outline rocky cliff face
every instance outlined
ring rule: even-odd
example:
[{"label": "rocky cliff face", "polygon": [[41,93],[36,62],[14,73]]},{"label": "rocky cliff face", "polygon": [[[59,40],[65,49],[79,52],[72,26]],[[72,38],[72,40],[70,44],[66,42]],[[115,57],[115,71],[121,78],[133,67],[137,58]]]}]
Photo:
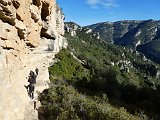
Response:
[{"label": "rocky cliff face", "polygon": [[0,61],[0,106],[1,104],[0,111],[0,120],[19,120],[24,118],[25,107],[30,99],[27,94],[27,91],[24,86],[28,84],[27,79],[30,70],[34,70],[36,66],[40,69],[41,77],[39,83],[43,82],[44,85],[39,89],[37,85],[36,91],[41,91],[47,87],[46,81],[47,83],[49,79],[48,71],[47,67],[48,67],[54,56],[62,47],[66,47],[67,43],[63,36],[64,32],[64,26],[63,22],[64,16],[61,10],[57,4],[55,0],[0,0]]}]

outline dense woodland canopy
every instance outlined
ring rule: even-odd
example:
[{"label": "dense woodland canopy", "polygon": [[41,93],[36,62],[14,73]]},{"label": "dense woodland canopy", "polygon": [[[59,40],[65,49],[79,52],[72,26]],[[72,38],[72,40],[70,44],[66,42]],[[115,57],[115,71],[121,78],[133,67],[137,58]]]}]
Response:
[{"label": "dense woodland canopy", "polygon": [[160,84],[159,79],[157,75],[160,68],[159,65],[149,60],[145,60],[143,55],[134,51],[130,49],[109,44],[101,40],[96,38],[96,36],[91,33],[87,33],[84,29],[77,31],[77,35],[73,37],[66,33],[65,37],[66,37],[69,43],[68,49],[62,49],[59,54],[56,55],[55,64],[49,68],[51,84],[49,89],[44,91],[39,98],[43,106],[39,115],[44,118],[48,120],[56,119],[61,120],[141,120],[145,120],[149,119],[160,120]]}]

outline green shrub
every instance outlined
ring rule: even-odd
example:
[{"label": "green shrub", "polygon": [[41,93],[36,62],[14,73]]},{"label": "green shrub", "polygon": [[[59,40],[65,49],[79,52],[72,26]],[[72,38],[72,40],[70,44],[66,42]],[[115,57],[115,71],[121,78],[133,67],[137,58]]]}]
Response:
[{"label": "green shrub", "polygon": [[57,77],[59,77],[64,78],[68,80],[73,80],[71,81],[75,80],[76,81],[78,79],[84,79],[89,80],[89,70],[85,69],[81,64],[82,63],[80,63],[74,59],[72,55],[70,54],[68,50],[64,49],[62,49],[59,54],[56,55],[56,58],[60,60],[60,61],[54,64],[54,65],[49,68],[50,78],[52,80]]},{"label": "green shrub", "polygon": [[130,114],[123,108],[117,108],[112,106],[105,101],[101,100],[101,103],[99,100],[93,99],[90,97],[88,97],[79,93],[71,86],[66,84],[62,84],[65,82],[61,82],[60,84],[52,84],[51,88],[43,93],[42,94],[40,98],[41,102],[43,106],[43,110],[44,110],[43,114],[40,114],[47,120],[55,119],[60,120],[106,120],[138,120],[141,119],[137,117]]}]

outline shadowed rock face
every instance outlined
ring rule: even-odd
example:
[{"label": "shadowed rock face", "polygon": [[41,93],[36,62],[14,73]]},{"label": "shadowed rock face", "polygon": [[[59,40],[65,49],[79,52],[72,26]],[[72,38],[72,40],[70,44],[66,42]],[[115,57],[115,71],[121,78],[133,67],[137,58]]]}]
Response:
[{"label": "shadowed rock face", "polygon": [[160,63],[160,39],[156,39],[154,40],[153,40],[147,43],[140,45],[137,46],[137,50],[140,52],[144,53],[145,56],[150,59],[158,63]]},{"label": "shadowed rock face", "polygon": [[[30,70],[34,70],[36,66],[37,67],[42,68],[46,71],[49,64],[54,56],[55,53],[59,52],[60,49],[67,46],[67,43],[63,36],[64,34],[64,24],[63,22],[64,16],[61,10],[57,4],[55,0],[0,0],[0,60],[0,106],[1,104],[0,111],[0,120],[16,120],[23,119],[25,107],[29,100],[27,94],[26,90],[23,86],[27,84],[27,77]],[[44,75],[42,71],[42,77],[45,82],[49,80],[47,71]]]}]

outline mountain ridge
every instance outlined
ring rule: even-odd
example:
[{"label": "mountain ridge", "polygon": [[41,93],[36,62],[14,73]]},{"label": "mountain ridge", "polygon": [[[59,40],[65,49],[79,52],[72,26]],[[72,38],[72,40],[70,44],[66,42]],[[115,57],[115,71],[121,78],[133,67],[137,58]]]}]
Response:
[{"label": "mountain ridge", "polygon": [[[143,53],[143,54],[147,56],[147,58],[159,63],[160,63],[160,59],[157,55],[157,57],[153,57],[154,54],[147,54],[142,50],[139,49],[141,45],[151,44],[151,41],[155,40],[160,38],[160,20],[154,20],[151,19],[147,20],[126,20],[114,22],[102,22],[86,26],[82,27],[84,29],[89,29],[90,31],[90,32],[98,34],[99,38],[109,43],[119,45],[117,46],[121,46],[128,47]],[[158,52],[159,54],[159,51],[156,46],[156,48],[154,52]],[[152,45],[149,45],[148,50],[152,51],[152,48],[149,47]],[[156,43],[159,45],[158,41],[154,41],[156,45]],[[137,48],[136,50],[137,46],[139,46],[138,49]]]}]

